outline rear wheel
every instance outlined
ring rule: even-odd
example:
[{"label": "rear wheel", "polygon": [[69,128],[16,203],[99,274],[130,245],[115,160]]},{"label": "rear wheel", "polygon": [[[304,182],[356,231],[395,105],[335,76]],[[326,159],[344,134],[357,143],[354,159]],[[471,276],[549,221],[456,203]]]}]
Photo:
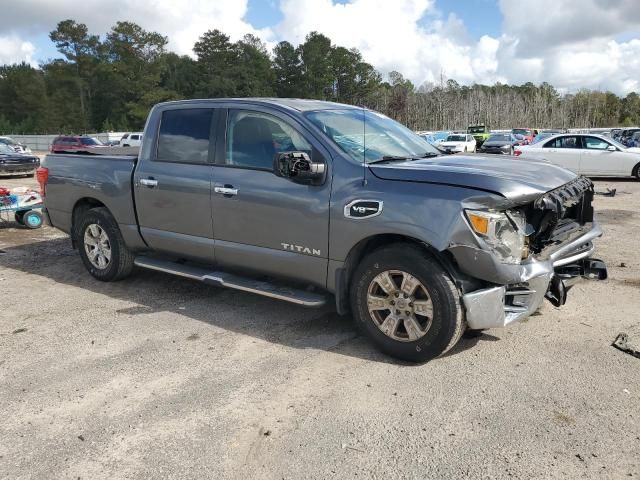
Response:
[{"label": "rear wheel", "polygon": [[116,221],[106,207],[89,209],[80,222],[76,240],[80,246],[79,250],[83,263],[91,275],[102,281],[115,281],[126,277],[132,272],[134,256],[128,249],[124,242]]},{"label": "rear wheel", "polygon": [[16,222],[21,225],[24,225],[24,220],[23,220],[25,212],[26,211],[19,211],[15,213],[14,217]]},{"label": "rear wheel", "polygon": [[436,260],[425,251],[415,246],[406,244],[395,244],[374,251],[363,260],[354,274],[351,289],[351,302],[356,324],[383,352],[400,359],[415,362],[424,362],[444,353],[456,344],[465,328],[459,292],[448,275]]},{"label": "rear wheel", "polygon": [[632,175],[636,180],[640,180],[640,163],[636,165],[633,170]]}]

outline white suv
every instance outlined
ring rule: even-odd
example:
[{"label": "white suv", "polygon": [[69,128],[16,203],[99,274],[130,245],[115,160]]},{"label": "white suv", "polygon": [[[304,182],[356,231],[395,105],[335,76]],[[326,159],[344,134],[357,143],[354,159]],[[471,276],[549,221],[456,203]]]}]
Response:
[{"label": "white suv", "polygon": [[140,147],[143,135],[142,132],[137,132],[135,133],[128,133],[123,136],[120,141],[120,146],[125,147]]}]

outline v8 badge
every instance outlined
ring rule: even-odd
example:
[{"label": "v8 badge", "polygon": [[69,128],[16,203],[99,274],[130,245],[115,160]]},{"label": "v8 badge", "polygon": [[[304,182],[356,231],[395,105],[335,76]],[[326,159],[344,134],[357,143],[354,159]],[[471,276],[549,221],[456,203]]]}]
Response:
[{"label": "v8 badge", "polygon": [[344,213],[345,217],[355,219],[362,219],[374,217],[381,214],[383,210],[383,202],[376,200],[354,200],[346,205],[344,208]]}]

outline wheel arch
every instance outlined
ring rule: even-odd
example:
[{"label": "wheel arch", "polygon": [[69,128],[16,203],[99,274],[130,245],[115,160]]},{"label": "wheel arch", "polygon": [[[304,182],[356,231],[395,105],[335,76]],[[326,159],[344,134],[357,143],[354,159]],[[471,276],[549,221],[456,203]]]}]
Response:
[{"label": "wheel arch", "polygon": [[339,314],[346,314],[349,310],[349,303],[350,287],[352,276],[357,266],[366,255],[382,247],[393,244],[400,244],[404,243],[416,246],[437,260],[461,291],[467,290],[469,282],[474,280],[461,274],[452,255],[446,251],[440,251],[423,241],[413,237],[401,234],[384,233],[373,235],[363,239],[351,248],[342,267],[335,270],[335,292],[336,308]]},{"label": "wheel arch", "polygon": [[636,179],[640,179],[640,162],[639,162],[633,167],[632,172],[632,176],[638,178]]},{"label": "wheel arch", "polygon": [[72,244],[75,249],[76,245],[77,233],[76,228],[82,218],[87,211],[93,208],[103,207],[108,209],[104,203],[92,197],[84,197],[78,200],[77,200],[73,207],[72,212],[71,235]]}]

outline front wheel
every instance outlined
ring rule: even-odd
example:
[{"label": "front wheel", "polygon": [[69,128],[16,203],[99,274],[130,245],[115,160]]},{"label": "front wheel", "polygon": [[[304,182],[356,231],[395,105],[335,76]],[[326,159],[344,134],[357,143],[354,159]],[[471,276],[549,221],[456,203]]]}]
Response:
[{"label": "front wheel", "polygon": [[635,166],[633,170],[632,175],[635,179],[640,181],[640,162],[639,164]]},{"label": "front wheel", "polygon": [[126,277],[132,272],[134,257],[125,244],[116,222],[108,209],[101,207],[88,210],[80,222],[77,232],[77,242],[82,260],[89,273],[97,279],[103,281],[115,281]]},{"label": "front wheel", "polygon": [[363,260],[354,274],[351,286],[351,302],[356,324],[382,351],[401,360],[423,362],[434,358],[444,353],[454,346],[460,338],[465,327],[459,292],[446,272],[434,258],[424,250],[409,244],[395,244],[374,251]]}]

